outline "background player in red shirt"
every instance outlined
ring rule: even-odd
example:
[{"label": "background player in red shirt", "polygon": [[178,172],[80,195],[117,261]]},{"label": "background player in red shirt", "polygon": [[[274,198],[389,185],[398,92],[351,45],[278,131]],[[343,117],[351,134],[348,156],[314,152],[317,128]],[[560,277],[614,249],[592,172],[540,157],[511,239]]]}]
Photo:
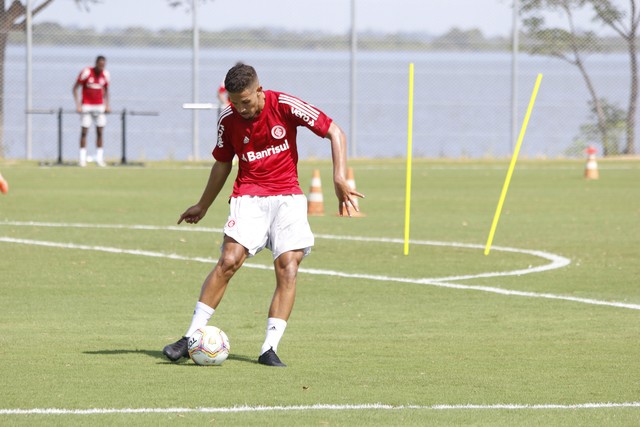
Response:
[{"label": "background player in red shirt", "polygon": [[217,90],[218,108],[218,117],[219,117],[221,113],[230,103],[227,91],[224,84],[223,80]]},{"label": "background player in red shirt", "polygon": [[8,193],[9,187],[8,182],[3,178],[1,174],[0,175],[0,192],[4,194]]},{"label": "background player in red shirt", "polygon": [[[86,67],[80,73],[73,88],[73,94],[76,105],[77,112],[81,114],[81,131],[79,165],[82,167],[86,166],[87,158],[86,139],[89,127],[94,123],[96,127],[96,162],[98,166],[106,166],[103,156],[103,130],[106,123],[106,113],[110,113],[109,94],[108,90],[110,81],[110,73],[105,69],[106,61],[105,56],[98,56],[94,67]],[[82,93],[80,98],[78,92],[78,88],[82,88]]]},{"label": "background player in red shirt", "polygon": [[297,169],[298,156],[296,139],[297,127],[305,126],[320,137],[329,139],[332,151],[334,188],[339,202],[339,213],[351,216],[351,210],[357,210],[354,197],[365,197],[350,188],[346,178],[346,136],[340,127],[321,111],[300,99],[283,93],[263,90],[254,68],[248,65],[237,64],[226,74],[225,85],[231,104],[221,112],[218,122],[217,143],[213,151],[214,162],[205,188],[200,200],[181,215],[178,222],[199,223],[218,195],[231,171],[234,154],[238,156],[238,171],[230,201],[230,214],[224,229],[224,238],[218,263],[205,279],[189,328],[182,338],[164,348],[163,352],[172,362],[188,355],[188,340],[195,330],[206,325],[221,300],[231,278],[247,259],[266,247],[272,251],[276,278],[276,287],[269,310],[266,335],[258,360],[262,364],[270,366],[284,366],[276,352],[294,304],[297,272],[303,257],[309,253],[315,241],[307,220],[307,202],[298,182]]}]

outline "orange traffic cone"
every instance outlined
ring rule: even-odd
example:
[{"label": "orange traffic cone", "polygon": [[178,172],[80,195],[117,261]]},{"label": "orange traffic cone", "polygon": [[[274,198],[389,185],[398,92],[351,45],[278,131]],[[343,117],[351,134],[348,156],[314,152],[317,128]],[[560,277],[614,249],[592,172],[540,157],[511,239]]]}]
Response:
[{"label": "orange traffic cone", "polygon": [[[350,166],[347,171],[347,181],[350,187],[354,191],[356,191],[356,185],[353,170]],[[351,217],[361,217],[366,216],[362,212],[351,209]],[[355,208],[359,209],[358,197],[353,197],[353,204]],[[346,215],[346,211],[342,214]]]},{"label": "orange traffic cone", "polygon": [[324,216],[323,195],[321,185],[320,171],[316,169],[313,172],[310,191],[308,195],[308,215],[315,216]]},{"label": "orange traffic cone", "polygon": [[594,180],[599,178],[599,174],[598,167],[595,155],[597,151],[595,147],[591,146],[585,151],[588,155],[587,164],[586,162],[584,177],[586,179],[594,179]]},{"label": "orange traffic cone", "polygon": [[9,188],[8,182],[3,178],[1,174],[0,175],[0,193],[1,191],[4,195],[5,194],[8,192]]}]

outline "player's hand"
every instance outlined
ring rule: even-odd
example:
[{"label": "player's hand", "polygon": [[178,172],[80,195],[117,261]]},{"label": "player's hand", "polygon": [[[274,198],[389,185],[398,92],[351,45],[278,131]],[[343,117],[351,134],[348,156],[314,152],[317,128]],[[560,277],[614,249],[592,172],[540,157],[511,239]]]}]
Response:
[{"label": "player's hand", "polygon": [[82,109],[81,106],[77,106],[76,109],[76,110],[78,113],[82,113]]},{"label": "player's hand", "polygon": [[342,216],[346,215],[348,216],[352,216],[352,208],[355,212],[359,212],[359,209],[355,201],[355,197],[364,198],[364,194],[351,189],[351,188],[346,181],[340,183],[336,182],[335,185],[336,196],[338,197],[339,203],[339,215]]},{"label": "player's hand", "polygon": [[207,210],[198,205],[194,205],[189,208],[183,213],[181,215],[177,223],[178,225],[184,221],[190,224],[197,224],[206,214]]}]

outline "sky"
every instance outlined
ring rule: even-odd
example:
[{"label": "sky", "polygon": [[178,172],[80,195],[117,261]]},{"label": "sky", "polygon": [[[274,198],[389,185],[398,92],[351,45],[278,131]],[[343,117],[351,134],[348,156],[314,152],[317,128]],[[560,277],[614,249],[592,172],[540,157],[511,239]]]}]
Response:
[{"label": "sky", "polygon": [[[511,8],[512,0],[356,0],[356,26],[359,31],[395,32],[423,32],[431,34],[443,34],[453,27],[464,29],[480,28],[485,35],[508,35],[511,30],[512,15]],[[298,31],[311,30],[320,30],[327,33],[342,34],[350,30],[351,0],[205,0],[199,7],[199,24],[202,29],[214,31],[238,28],[262,28],[267,27]],[[66,26],[91,27],[100,30],[133,26],[140,26],[155,30],[166,28],[171,29],[191,29],[192,21],[191,14],[183,8],[170,8],[167,0],[103,0],[98,4],[92,5],[89,12],[79,9],[74,0],[57,0],[34,18],[34,23],[57,22]],[[39,5],[43,0],[31,0],[33,5]]]},{"label": "sky", "polygon": [[[407,32],[422,32],[434,35],[442,34],[455,27],[463,30],[480,29],[485,36],[508,36],[512,30],[512,0],[355,0],[356,10],[356,26],[358,30],[390,33]],[[212,31],[243,28],[275,28],[296,31],[321,31],[334,34],[343,34],[349,31],[351,20],[351,0],[201,0],[198,16],[201,29]],[[100,0],[87,11],[77,6],[75,0],[56,0],[34,18],[34,23],[56,22],[65,26],[92,27],[100,31],[110,28],[145,27],[152,30],[167,29],[188,29],[192,27],[192,15],[185,7],[171,8],[168,0]],[[579,27],[593,27],[586,13],[578,14],[576,18]],[[31,0],[33,8],[45,0]],[[549,22],[559,21],[557,16],[549,15]]]}]

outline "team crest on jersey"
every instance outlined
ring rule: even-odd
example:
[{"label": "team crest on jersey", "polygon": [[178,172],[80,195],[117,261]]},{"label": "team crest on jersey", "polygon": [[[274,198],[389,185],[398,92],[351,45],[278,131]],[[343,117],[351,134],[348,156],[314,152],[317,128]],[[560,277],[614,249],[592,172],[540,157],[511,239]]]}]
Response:
[{"label": "team crest on jersey", "polygon": [[248,136],[245,136],[243,140],[243,144],[245,144],[245,145],[249,143],[250,140]]},{"label": "team crest on jersey", "polygon": [[271,129],[271,133],[274,139],[282,139],[286,136],[286,132],[285,128],[281,125],[276,125]]}]

